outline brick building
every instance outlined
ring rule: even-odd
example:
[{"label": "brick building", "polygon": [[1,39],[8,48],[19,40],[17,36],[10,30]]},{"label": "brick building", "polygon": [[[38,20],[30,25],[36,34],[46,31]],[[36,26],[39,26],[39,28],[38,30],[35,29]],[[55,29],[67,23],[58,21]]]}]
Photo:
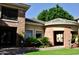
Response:
[{"label": "brick building", "polygon": [[1,2],[0,7],[0,47],[9,47],[20,46],[21,40],[23,39],[27,39],[27,38],[32,36],[37,38],[42,37],[48,37],[49,41],[50,42],[52,46],[59,46],[70,47],[72,40],[74,34],[77,35],[79,34],[79,29],[78,31],[79,25],[79,23],[77,21],[73,21],[65,19],[59,18],[51,20],[52,21],[45,22],[35,19],[31,19],[25,18],[25,13],[29,8],[31,6],[24,4],[19,4],[21,3],[17,4],[5,3],[2,4]]},{"label": "brick building", "polygon": [[31,19],[33,20],[29,19],[26,19],[26,26],[25,24],[26,28],[26,37],[25,35],[26,38],[30,36],[33,36],[38,38],[39,37],[48,37],[49,41],[52,45],[53,46],[64,46],[66,49],[66,47],[70,47],[72,42],[73,35],[78,35],[78,33],[79,23],[76,21],[66,20],[68,19],[56,18],[58,19],[54,19],[50,21],[46,22],[40,21],[36,19]]},{"label": "brick building", "polygon": [[[20,33],[23,33],[25,32],[25,12],[28,10],[29,6],[25,4],[17,3],[19,4],[13,3],[0,3],[0,47],[8,47],[19,46],[19,42],[20,38],[19,40],[20,37],[18,37],[22,34]],[[24,36],[24,35],[23,34],[23,36]]]}]

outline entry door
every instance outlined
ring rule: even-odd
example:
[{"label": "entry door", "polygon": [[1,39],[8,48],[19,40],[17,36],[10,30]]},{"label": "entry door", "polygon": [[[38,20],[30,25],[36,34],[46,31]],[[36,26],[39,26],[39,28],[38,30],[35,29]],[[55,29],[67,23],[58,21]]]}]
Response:
[{"label": "entry door", "polygon": [[7,42],[6,38],[7,40],[7,33],[3,31],[0,31],[0,47],[3,47],[7,45],[6,42]]},{"label": "entry door", "polygon": [[63,45],[64,40],[64,36],[62,31],[57,31],[53,34],[55,34],[54,39],[54,44],[57,45]]},{"label": "entry door", "polygon": [[13,28],[6,28],[2,27],[1,29],[0,27],[0,47],[3,47],[1,48],[6,47],[12,47],[16,45],[16,30]]}]

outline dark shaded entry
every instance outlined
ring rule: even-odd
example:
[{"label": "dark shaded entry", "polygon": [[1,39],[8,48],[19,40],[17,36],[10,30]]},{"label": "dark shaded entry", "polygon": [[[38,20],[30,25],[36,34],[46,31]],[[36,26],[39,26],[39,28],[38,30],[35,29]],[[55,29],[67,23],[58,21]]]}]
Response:
[{"label": "dark shaded entry", "polygon": [[62,31],[54,31],[54,45],[57,46],[63,45],[64,41],[64,37],[63,33],[65,32]]},{"label": "dark shaded entry", "polygon": [[10,27],[0,27],[0,48],[8,47],[12,47],[16,46],[16,28]]}]

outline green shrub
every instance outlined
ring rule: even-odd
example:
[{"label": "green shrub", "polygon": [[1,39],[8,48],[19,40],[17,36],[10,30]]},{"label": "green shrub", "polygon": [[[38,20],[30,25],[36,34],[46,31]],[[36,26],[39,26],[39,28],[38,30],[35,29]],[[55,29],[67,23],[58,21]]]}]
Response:
[{"label": "green shrub", "polygon": [[78,43],[79,38],[77,34],[73,34],[72,37],[72,43],[76,43],[77,42]]},{"label": "green shrub", "polygon": [[40,38],[40,41],[42,45],[39,47],[46,47],[50,46],[50,44],[47,37],[42,37],[44,38]]},{"label": "green shrub", "polygon": [[18,40],[20,41],[16,42],[20,45],[17,46],[21,46],[23,44],[20,42],[24,40],[24,32],[20,32],[22,33],[18,34]]},{"label": "green shrub", "polygon": [[49,43],[49,42],[47,37],[43,37],[41,40],[45,46],[46,45]]},{"label": "green shrub", "polygon": [[38,38],[32,37],[29,38],[29,39],[32,45],[36,45],[40,42],[36,39]]},{"label": "green shrub", "polygon": [[38,41],[40,40],[36,40],[38,39],[34,37],[30,37],[27,39],[26,40],[27,43],[26,43],[28,46],[35,47],[33,46],[38,47],[42,44]]},{"label": "green shrub", "polygon": [[40,38],[30,37],[27,39],[26,38],[25,45],[33,47],[46,47],[50,46],[49,42],[47,37]]}]

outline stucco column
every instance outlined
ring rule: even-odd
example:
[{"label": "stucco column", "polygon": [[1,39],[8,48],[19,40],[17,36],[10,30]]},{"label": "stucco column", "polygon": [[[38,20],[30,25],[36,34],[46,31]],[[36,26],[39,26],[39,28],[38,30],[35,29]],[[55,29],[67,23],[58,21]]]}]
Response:
[{"label": "stucco column", "polygon": [[72,36],[71,32],[69,28],[65,28],[64,31],[64,47],[66,48],[70,48],[71,46],[71,42]]},{"label": "stucco column", "polygon": [[45,31],[45,37],[48,37],[49,41],[52,46],[54,46],[54,32],[52,28],[46,28]]}]

